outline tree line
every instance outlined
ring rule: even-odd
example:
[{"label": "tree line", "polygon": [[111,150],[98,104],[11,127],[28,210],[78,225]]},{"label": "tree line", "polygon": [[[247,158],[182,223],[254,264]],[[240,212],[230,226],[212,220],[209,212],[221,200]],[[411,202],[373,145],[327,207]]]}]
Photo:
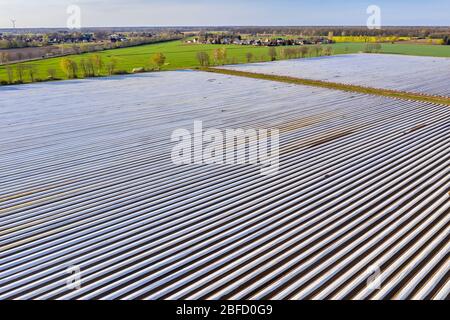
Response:
[{"label": "tree line", "polygon": [[[130,73],[130,71],[118,69],[118,59],[115,57],[111,57],[106,62],[100,54],[95,54],[90,56],[81,58],[78,62],[71,58],[67,57],[60,59],[59,66],[60,70],[68,79],[85,78],[126,74]],[[61,80],[58,76],[58,69],[52,67],[47,69],[45,78],[38,77],[39,72],[36,66],[31,64],[18,64],[14,66],[10,65],[5,66],[6,79],[1,80],[0,84],[4,85],[13,84],[20,84],[25,83],[25,78],[30,82],[38,82],[56,80]],[[149,60],[150,67],[136,68],[131,71],[133,73],[160,70],[166,64],[166,56],[162,53],[155,53]]]}]

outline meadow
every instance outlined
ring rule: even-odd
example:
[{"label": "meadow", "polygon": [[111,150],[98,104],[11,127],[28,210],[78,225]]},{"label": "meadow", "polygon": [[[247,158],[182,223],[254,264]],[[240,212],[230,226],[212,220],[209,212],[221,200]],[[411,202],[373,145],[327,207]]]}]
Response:
[{"label": "meadow", "polygon": [[[120,49],[107,50],[95,53],[90,53],[66,56],[79,64],[83,58],[85,59],[94,54],[99,54],[106,65],[112,59],[116,60],[116,65],[115,69],[124,73],[128,73],[137,68],[151,68],[152,64],[151,59],[153,54],[161,52],[166,56],[166,63],[162,66],[161,70],[172,70],[198,67],[197,53],[203,51],[209,53],[212,59],[212,53],[216,48],[227,47],[227,59],[226,63],[231,64],[247,63],[247,53],[252,52],[252,62],[261,62],[270,60],[267,47],[242,46],[238,45],[214,45],[188,44],[182,41],[172,41],[163,43],[138,46]],[[444,57],[450,57],[450,46],[427,45],[397,44],[386,43],[382,45],[381,53]],[[56,78],[63,79],[68,78],[61,68],[61,57],[59,57],[21,63],[23,66],[33,66],[35,79],[46,80],[49,75],[49,70],[54,70]],[[331,45],[334,54],[340,54],[355,53],[363,51],[365,44],[356,42],[352,43],[338,43]],[[6,82],[8,78],[5,66],[0,66],[0,81]],[[26,71],[23,78],[24,82],[30,82],[30,76]],[[278,55],[278,59],[281,59],[281,53],[282,47],[277,47]],[[106,69],[101,72],[101,75],[107,75]],[[10,65],[15,68],[17,64]]]}]

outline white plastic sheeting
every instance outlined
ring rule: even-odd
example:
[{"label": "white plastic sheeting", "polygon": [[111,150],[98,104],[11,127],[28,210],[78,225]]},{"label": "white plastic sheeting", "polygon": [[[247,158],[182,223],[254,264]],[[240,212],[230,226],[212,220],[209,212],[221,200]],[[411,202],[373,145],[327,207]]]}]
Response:
[{"label": "white plastic sheeting", "polygon": [[411,56],[380,54],[349,54],[324,57],[299,59],[231,66],[223,67],[243,71],[279,75],[334,82],[357,85],[376,88],[397,90],[418,93],[450,97],[450,58],[443,58]]},{"label": "white plastic sheeting", "polygon": [[[36,84],[0,88],[0,299],[335,299],[446,299],[449,294],[449,241],[448,160],[450,107],[214,74],[185,71],[99,79]],[[281,165],[279,175],[264,177],[256,166],[175,166],[170,162],[171,132],[177,128],[192,129],[194,120],[203,120],[205,128],[279,128],[281,133]],[[69,267],[81,269],[82,288],[74,290],[67,286]],[[381,272],[379,291],[367,284],[373,270]]]}]

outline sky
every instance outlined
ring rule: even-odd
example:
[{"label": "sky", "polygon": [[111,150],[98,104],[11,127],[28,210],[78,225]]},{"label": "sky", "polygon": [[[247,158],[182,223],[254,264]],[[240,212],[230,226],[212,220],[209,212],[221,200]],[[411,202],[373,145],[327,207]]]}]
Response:
[{"label": "sky", "polygon": [[307,0],[223,0],[219,1],[213,0],[0,0],[0,28],[10,28],[12,24],[11,19],[16,20],[16,28],[41,27],[65,27],[70,16],[66,11],[71,4],[80,7],[81,27],[118,26],[280,26],[334,25],[364,26],[369,16],[366,11],[369,5],[378,5],[381,10],[381,24],[387,26],[450,26],[450,0]]}]

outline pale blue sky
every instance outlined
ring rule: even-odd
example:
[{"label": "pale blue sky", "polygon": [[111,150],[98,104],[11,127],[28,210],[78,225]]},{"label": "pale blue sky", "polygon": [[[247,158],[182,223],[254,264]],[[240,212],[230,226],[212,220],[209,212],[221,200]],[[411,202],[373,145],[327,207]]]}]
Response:
[{"label": "pale blue sky", "polygon": [[381,8],[382,20],[382,25],[435,25],[450,26],[450,0],[343,0],[339,1],[335,0],[224,0],[115,0],[0,0],[0,28],[11,27],[10,19],[17,19],[17,27],[65,27],[68,16],[66,12],[68,5],[73,4],[79,5],[82,11],[82,26],[146,26],[245,25],[365,25],[368,16],[365,11],[369,5],[377,5]]}]

